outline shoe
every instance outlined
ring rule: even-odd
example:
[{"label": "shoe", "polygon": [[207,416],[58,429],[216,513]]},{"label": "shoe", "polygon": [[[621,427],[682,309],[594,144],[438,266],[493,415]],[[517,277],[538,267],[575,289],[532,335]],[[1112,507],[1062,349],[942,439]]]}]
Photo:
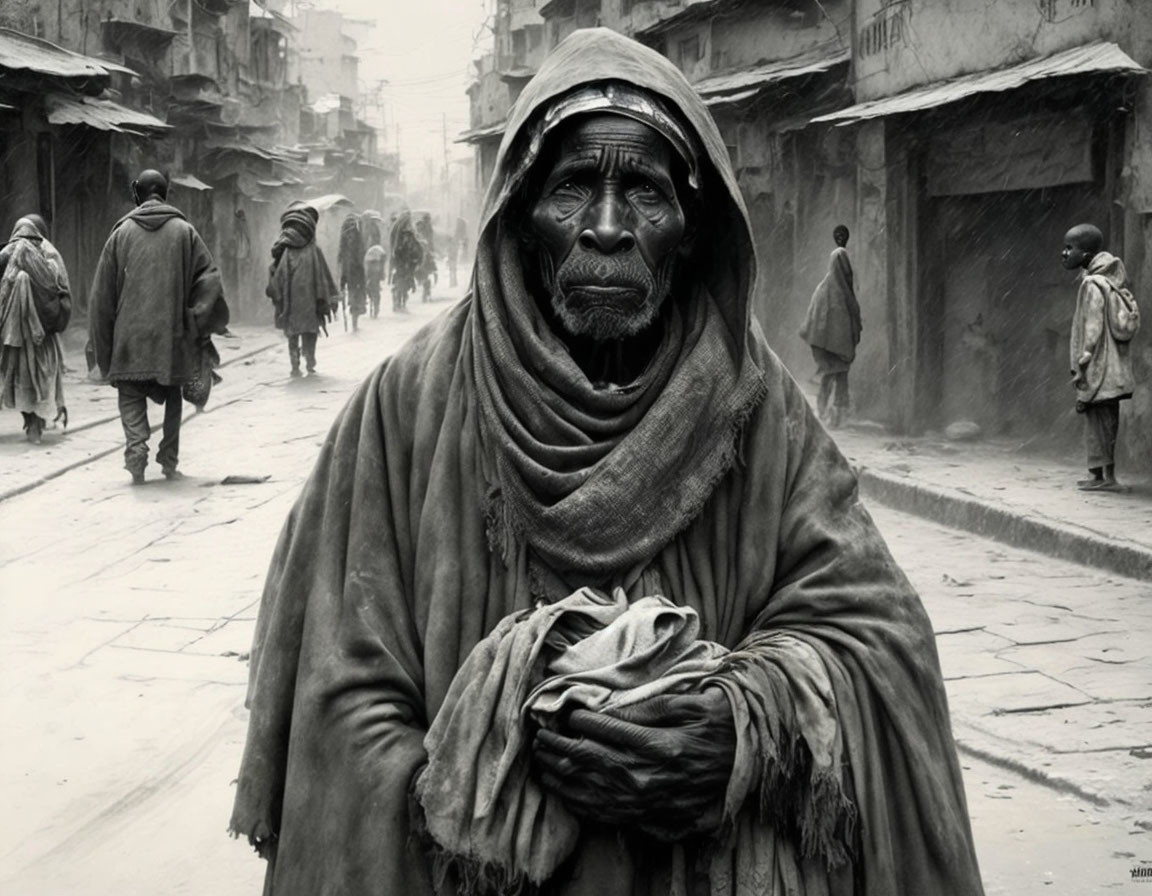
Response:
[{"label": "shoe", "polygon": [[1086,485],[1082,485],[1078,486],[1081,491],[1101,491],[1116,492],[1126,490],[1115,479],[1100,479],[1091,481]]},{"label": "shoe", "polygon": [[1089,479],[1078,480],[1076,483],[1077,488],[1081,490],[1085,490],[1105,481],[1101,478],[1091,478]]},{"label": "shoe", "polygon": [[303,375],[301,371],[298,367],[293,367],[290,372],[290,377],[295,378],[299,378]]},{"label": "shoe", "polygon": [[140,486],[146,483],[144,471],[142,470],[137,471],[135,470],[130,471],[132,478],[132,486]]},{"label": "shoe", "polygon": [[176,481],[183,480],[185,477],[183,473],[174,467],[164,467],[162,470],[164,477],[170,481]]},{"label": "shoe", "polygon": [[33,414],[24,427],[27,441],[33,444],[41,444],[42,440],[42,435],[46,422],[45,420],[37,415]]}]

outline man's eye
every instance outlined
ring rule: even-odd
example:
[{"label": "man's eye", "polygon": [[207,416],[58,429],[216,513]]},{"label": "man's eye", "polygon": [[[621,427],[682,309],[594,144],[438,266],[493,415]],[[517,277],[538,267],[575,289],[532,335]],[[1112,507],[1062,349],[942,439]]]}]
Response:
[{"label": "man's eye", "polygon": [[643,179],[635,182],[630,189],[634,196],[647,200],[653,200],[663,197],[662,191],[649,180]]},{"label": "man's eye", "polygon": [[575,181],[571,179],[567,179],[558,183],[553,189],[554,195],[571,196],[578,196],[583,195],[585,189]]}]

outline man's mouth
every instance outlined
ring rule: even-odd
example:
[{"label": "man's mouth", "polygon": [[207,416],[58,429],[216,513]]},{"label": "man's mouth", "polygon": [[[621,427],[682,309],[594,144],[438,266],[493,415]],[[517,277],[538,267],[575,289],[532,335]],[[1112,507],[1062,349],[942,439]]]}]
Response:
[{"label": "man's mouth", "polygon": [[637,309],[644,304],[644,292],[633,286],[622,286],[576,283],[578,284],[565,284],[564,292],[569,302],[581,307],[604,307],[622,311]]}]

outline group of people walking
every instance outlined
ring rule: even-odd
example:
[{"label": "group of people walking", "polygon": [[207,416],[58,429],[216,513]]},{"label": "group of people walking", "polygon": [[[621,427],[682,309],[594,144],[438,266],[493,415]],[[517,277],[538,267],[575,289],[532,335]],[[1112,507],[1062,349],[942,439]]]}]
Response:
[{"label": "group of people walking", "polygon": [[[179,479],[179,438],[185,400],[201,408],[208,399],[219,358],[210,337],[226,332],[229,316],[220,273],[207,246],[183,213],[167,202],[168,180],[160,171],[146,170],[130,185],[136,208],[115,224],[99,258],[90,293],[87,355],[92,369],[117,389],[119,412],[125,436],[125,464],[134,484],[144,484],[149,452],[148,400],[164,406],[162,437],[155,456],[165,477]],[[391,282],[394,311],[404,311],[408,294],[420,287],[427,302],[436,273],[431,215],[402,212],[386,227],[378,211],[347,215],[341,226],[337,282],[317,242],[318,209],[296,200],[281,215],[279,234],[272,246],[266,293],[273,305],[275,325],[286,334],[292,378],[317,373],[316,342],[340,310],[355,332],[364,313],[378,317],[383,281]],[[69,277],[62,257],[49,240],[47,223],[37,214],[20,217],[0,253],[0,406],[21,411],[27,441],[38,444],[51,421],[67,426],[68,416],[64,393],[64,354],[61,335],[69,323],[72,307]]]}]

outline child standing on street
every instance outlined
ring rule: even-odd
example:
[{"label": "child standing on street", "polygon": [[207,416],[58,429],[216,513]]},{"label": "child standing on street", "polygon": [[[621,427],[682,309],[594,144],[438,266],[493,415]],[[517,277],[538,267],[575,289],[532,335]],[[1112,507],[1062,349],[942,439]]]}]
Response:
[{"label": "child standing on street", "polygon": [[1085,443],[1090,479],[1078,481],[1078,488],[1087,491],[1121,491],[1115,476],[1115,450],[1119,421],[1119,402],[1132,396],[1134,379],[1129,353],[1129,342],[1138,327],[1139,318],[1123,261],[1103,249],[1102,231],[1090,224],[1079,224],[1066,233],[1062,255],[1063,266],[1069,270],[1082,269],[1070,340],[1070,364],[1076,395],[1076,411],[1085,415]]}]

